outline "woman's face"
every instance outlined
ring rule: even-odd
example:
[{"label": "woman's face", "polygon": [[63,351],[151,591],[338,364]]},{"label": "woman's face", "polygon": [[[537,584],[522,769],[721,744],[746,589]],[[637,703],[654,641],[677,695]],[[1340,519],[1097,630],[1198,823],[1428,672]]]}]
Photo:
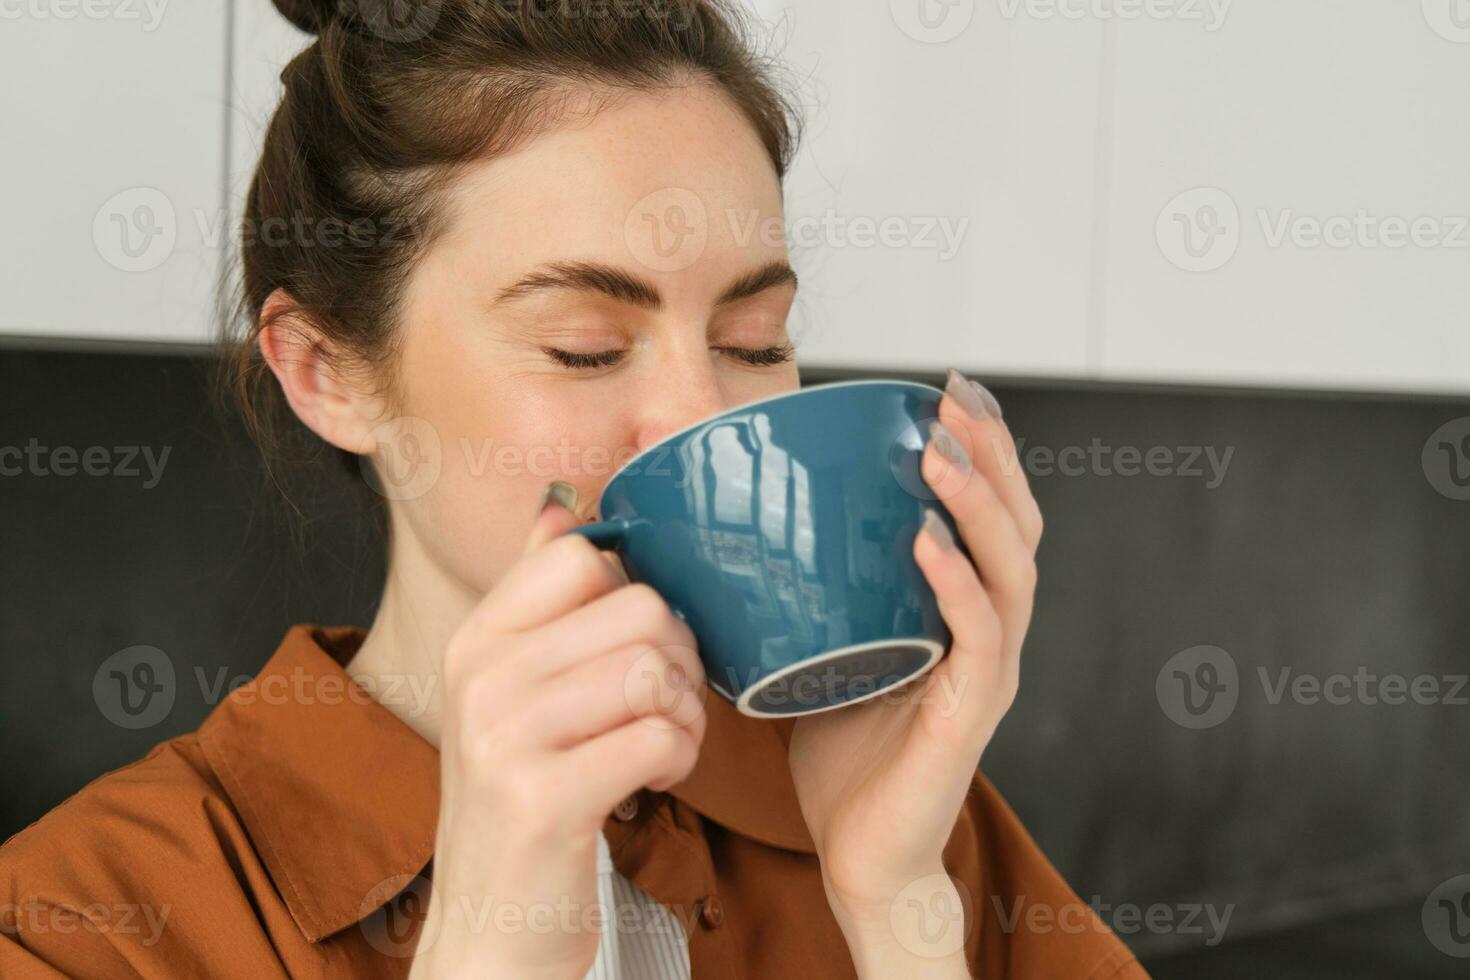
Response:
[{"label": "woman's face", "polygon": [[[409,447],[439,475],[391,504],[400,547],[417,549],[474,594],[484,592],[519,554],[545,484],[559,478],[579,488],[581,517],[593,517],[601,487],[630,456],[706,415],[800,385],[785,323],[796,291],[786,252],[780,188],[772,164],[752,127],[718,91],[704,86],[625,96],[617,103],[536,137],[515,152],[473,166],[453,187],[445,232],[424,255],[406,290],[396,382],[399,408],[418,437]],[[408,440],[385,446],[390,466]]]}]

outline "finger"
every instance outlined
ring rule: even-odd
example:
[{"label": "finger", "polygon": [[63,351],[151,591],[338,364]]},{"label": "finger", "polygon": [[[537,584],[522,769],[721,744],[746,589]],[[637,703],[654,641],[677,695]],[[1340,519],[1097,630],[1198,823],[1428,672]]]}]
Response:
[{"label": "finger", "polygon": [[555,678],[520,719],[510,719],[510,724],[534,729],[537,742],[557,748],[570,748],[635,720],[667,727],[695,726],[701,730],[705,724],[703,671],[692,648],[679,645],[630,644],[586,661]]},{"label": "finger", "polygon": [[1043,529],[1042,515],[1031,489],[1012,434],[999,413],[999,405],[983,387],[951,369],[946,382],[946,397],[940,401],[940,417],[970,455],[976,467],[990,482],[1014,519],[1023,539],[1034,554],[1039,543]]},{"label": "finger", "polygon": [[595,819],[607,815],[618,802],[645,786],[661,792],[686,778],[697,762],[702,732],[688,727],[659,727],[635,720],[564,753],[572,778],[587,788],[586,797],[597,812],[583,815]]},{"label": "finger", "polygon": [[[577,487],[569,482],[557,480],[548,484],[543,494],[537,517],[528,536],[523,553],[529,553],[583,522],[577,507],[581,496]],[[616,572],[621,579],[627,580],[628,575],[620,556],[615,551],[598,549],[601,556]],[[570,512],[576,519],[570,522],[561,514],[563,510]],[[548,511],[553,514],[550,518],[545,517]]]},{"label": "finger", "polygon": [[565,533],[578,524],[575,514],[554,504],[538,515],[531,533],[545,542],[520,558],[470,613],[462,629],[472,635],[481,630],[522,631],[542,625],[628,583],[627,576],[583,536]]},{"label": "finger", "polygon": [[697,641],[690,627],[672,611],[665,600],[651,587],[643,583],[634,583],[618,588],[547,624],[529,638],[522,656],[533,662],[525,665],[527,677],[551,677],[571,669],[601,653],[634,644],[657,647],[686,648],[691,651],[691,670],[696,681],[703,682],[703,672],[696,655]]},{"label": "finger", "polygon": [[526,539],[522,555],[530,554],[549,541],[581,523],[576,514],[579,492],[575,486],[564,481],[553,481],[547,485],[536,510],[536,515]]},{"label": "finger", "polygon": [[961,538],[973,557],[980,581],[989,592],[1007,627],[1024,624],[1029,619],[1036,581],[1036,566],[1033,552],[1023,539],[1008,509],[985,477],[976,471],[971,461],[944,424],[936,422],[921,462],[921,471],[959,527]]},{"label": "finger", "polygon": [[1008,706],[1017,685],[1020,659],[1009,652],[1010,647],[1019,650],[1019,644],[1009,644],[1002,620],[969,560],[955,548],[948,527],[936,516],[926,516],[924,530],[915,540],[914,557],[935,592],[941,613],[953,637],[949,654],[931,673],[928,685],[945,684],[944,698],[927,698],[924,705],[937,704],[945,711],[952,711],[962,730],[969,732],[993,713],[996,706]]}]

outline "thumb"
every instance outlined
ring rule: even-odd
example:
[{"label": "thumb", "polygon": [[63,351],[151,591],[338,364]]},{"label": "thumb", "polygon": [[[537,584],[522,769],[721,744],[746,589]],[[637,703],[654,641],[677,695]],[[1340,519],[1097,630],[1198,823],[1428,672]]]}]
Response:
[{"label": "thumb", "polygon": [[578,500],[578,492],[575,486],[564,481],[554,481],[548,484],[543,494],[525,544],[523,554],[527,554],[582,523],[575,511]]},{"label": "thumb", "polygon": [[[564,481],[552,481],[546,488],[536,517],[529,532],[523,554],[528,554],[555,538],[584,523],[575,512],[578,500],[578,491],[575,486]],[[611,551],[603,550],[601,554],[623,580],[627,581],[629,577],[619,555]]]}]

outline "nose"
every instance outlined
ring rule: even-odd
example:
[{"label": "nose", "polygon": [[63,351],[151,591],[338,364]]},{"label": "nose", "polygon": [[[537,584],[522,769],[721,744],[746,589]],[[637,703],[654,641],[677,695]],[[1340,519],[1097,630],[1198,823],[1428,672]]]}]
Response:
[{"label": "nose", "polygon": [[698,421],[721,411],[726,407],[726,399],[707,348],[700,345],[687,356],[681,355],[667,359],[640,393],[637,432],[635,441],[636,449],[640,452]]}]

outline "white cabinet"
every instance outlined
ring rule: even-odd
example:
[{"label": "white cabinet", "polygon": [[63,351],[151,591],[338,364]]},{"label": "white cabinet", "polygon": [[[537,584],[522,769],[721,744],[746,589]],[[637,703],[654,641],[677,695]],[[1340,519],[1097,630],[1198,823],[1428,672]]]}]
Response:
[{"label": "white cabinet", "polygon": [[1355,5],[1326,0],[904,0],[860,6],[828,0],[752,0],[787,39],[781,49],[806,80],[812,130],[788,193],[788,221],[797,229],[808,215],[908,219],[938,214],[969,223],[961,248],[948,258],[914,246],[861,247],[831,237],[795,255],[804,280],[797,342],[808,364],[941,368],[950,362],[987,373],[1100,379],[1470,392],[1470,114],[1470,0],[1421,0]]},{"label": "white cabinet", "polygon": [[223,222],[226,3],[7,4],[0,16],[0,106],[6,134],[0,156],[0,333],[177,341],[203,339],[213,324],[215,291],[227,229]]},{"label": "white cabinet", "polygon": [[1111,26],[1115,72],[1104,80],[1105,128],[1110,130],[1107,199],[1100,216],[1106,285],[1100,297],[1103,341],[1096,369],[1101,377],[1363,388],[1470,390],[1470,114],[1470,42],[1470,23],[1456,36],[1450,13],[1457,0],[1350,4],[1328,0],[1238,0],[1216,31],[1162,19]]},{"label": "white cabinet", "polygon": [[[292,58],[313,41],[313,37],[291,26],[267,0],[247,0],[233,5],[234,13],[232,72],[228,95],[228,155],[227,200],[234,233],[238,236],[245,198],[259,158],[266,128],[283,95],[280,74]],[[237,288],[239,273],[237,249],[232,239],[227,270],[232,290]]]},{"label": "white cabinet", "polygon": [[1074,376],[1085,373],[1088,353],[1096,124],[1101,24],[1065,24],[1007,15],[999,3],[862,3],[765,0],[755,6],[775,28],[775,49],[790,66],[809,127],[785,194],[788,235],[801,284],[792,330],[803,362],[826,365],[939,369],[951,364],[990,372]]},{"label": "white cabinet", "polygon": [[[1335,0],[747,0],[768,27],[809,128],[786,188],[786,231],[802,283],[791,327],[804,364],[937,371],[950,364],[993,375],[1470,392],[1470,114],[1470,0],[1417,0],[1351,5]],[[215,334],[219,280],[233,270],[232,242],[284,64],[310,41],[263,0],[227,4],[23,4],[0,20],[0,67],[8,142],[0,159],[0,333],[209,342]]]}]

